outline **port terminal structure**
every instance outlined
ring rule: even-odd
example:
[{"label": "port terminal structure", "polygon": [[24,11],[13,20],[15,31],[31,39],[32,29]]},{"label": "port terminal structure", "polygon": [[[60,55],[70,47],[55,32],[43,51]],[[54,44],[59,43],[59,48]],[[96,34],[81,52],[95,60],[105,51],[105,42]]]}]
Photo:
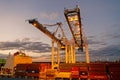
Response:
[{"label": "port terminal structure", "polygon": [[[80,13],[80,9],[77,5],[76,8],[72,9],[66,9],[64,10],[64,14],[70,30],[72,35],[72,39],[71,40],[68,40],[64,32],[62,27],[62,23],[61,22],[54,24],[50,25],[46,25],[39,23],[36,19],[32,19],[28,20],[28,22],[41,31],[45,34],[52,39],[52,69],[56,68],[55,67],[59,68],[60,60],[60,52],[61,48],[64,48],[65,50],[66,59],[65,62],[68,63],[76,63],[76,49],[78,49],[82,51],[83,51],[83,50],[85,46],[86,56],[86,63],[90,63],[90,61],[88,47],[87,39],[84,34],[82,29],[81,20]],[[58,28],[57,28],[55,32],[51,33],[46,27],[47,26],[58,26]],[[57,63],[54,62],[54,53],[55,55],[54,43],[58,44],[57,45]],[[59,39],[59,38],[55,36],[57,32],[57,29],[60,28],[61,30],[62,36],[63,37]],[[72,40],[72,43],[71,41]]]}]

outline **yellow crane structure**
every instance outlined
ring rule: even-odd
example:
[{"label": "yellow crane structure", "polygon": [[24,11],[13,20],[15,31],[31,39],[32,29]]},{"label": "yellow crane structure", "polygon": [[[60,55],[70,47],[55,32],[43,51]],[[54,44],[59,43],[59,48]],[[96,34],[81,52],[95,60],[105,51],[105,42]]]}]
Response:
[{"label": "yellow crane structure", "polygon": [[[70,40],[67,39],[62,28],[61,24],[63,23],[59,22],[61,23],[57,23],[52,25],[44,25],[40,23],[35,19],[28,20],[28,22],[37,28],[45,34],[52,39],[52,69],[56,68],[59,69],[60,59],[60,52],[61,48],[65,47],[63,48],[65,48],[66,59],[66,63],[76,63],[76,49],[78,49],[82,51],[83,51],[83,50],[85,46],[86,56],[86,63],[89,63],[90,62],[89,57],[88,45],[87,40],[84,34],[83,35],[82,27],[81,23],[80,10],[77,6],[75,9],[65,9],[64,12],[65,17],[67,21],[69,27],[72,34],[72,37],[74,37]],[[58,27],[54,33],[52,33],[45,27],[47,26],[58,26]],[[54,61],[54,57],[55,55],[54,51],[55,51],[54,47],[54,43],[57,43],[57,62]],[[57,32],[58,28],[60,28],[62,33],[62,37],[60,40],[59,38],[55,36]]]},{"label": "yellow crane structure", "polygon": [[[90,63],[89,55],[88,46],[87,38],[86,38],[84,33],[83,32],[81,20],[80,13],[80,9],[77,5],[76,8],[72,9],[66,9],[64,10],[64,14],[66,19],[71,32],[73,37],[73,41],[74,40],[71,46],[71,50],[72,50],[71,54],[72,58],[72,63],[75,63],[75,48],[77,48],[82,51],[83,51],[84,46],[85,47],[86,55],[86,63]],[[69,57],[70,53],[67,53],[66,51],[66,62],[67,64],[70,60],[71,61]]]},{"label": "yellow crane structure", "polygon": [[[66,38],[63,31],[62,26],[61,27],[62,23],[61,22],[51,25],[46,24],[44,25],[40,24],[37,20],[33,19],[29,20],[29,23],[36,27],[37,28],[45,34],[52,39],[52,68],[53,70],[56,66],[58,68],[60,61],[60,49],[65,47],[65,43],[64,42]],[[58,27],[54,33],[52,33],[45,27],[47,26],[58,26]],[[57,63],[54,62],[54,60],[55,52],[54,45],[55,41],[57,44]],[[55,36],[55,35],[57,32],[58,28],[60,28],[62,33],[62,38],[60,39]]]}]

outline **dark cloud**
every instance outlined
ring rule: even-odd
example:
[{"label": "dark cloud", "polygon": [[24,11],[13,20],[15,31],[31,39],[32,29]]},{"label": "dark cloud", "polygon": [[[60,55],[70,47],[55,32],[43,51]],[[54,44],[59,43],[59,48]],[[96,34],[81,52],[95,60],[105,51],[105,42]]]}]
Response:
[{"label": "dark cloud", "polygon": [[0,49],[5,50],[7,50],[17,48],[21,47],[21,46],[20,42],[0,42]]},{"label": "dark cloud", "polygon": [[[12,42],[0,42],[0,49],[3,50],[18,49],[22,49],[26,50],[40,53],[41,52],[51,52],[51,46],[47,44],[40,42],[34,42],[30,41],[29,37],[28,39],[26,38],[27,39],[19,40],[19,39]],[[88,39],[89,45],[105,45],[105,46],[100,48],[96,50],[92,49],[88,51],[90,51],[90,56],[94,61],[97,57],[98,58],[102,57],[102,60],[106,60],[108,58],[112,60],[116,60],[120,59],[120,44],[114,45],[109,45],[103,42],[99,41],[94,41],[94,39],[92,39],[93,37],[90,39]],[[77,51],[76,55],[81,54],[79,55],[84,55],[83,56],[79,56],[82,57],[85,57],[85,50],[84,52],[78,51]],[[51,54],[46,54],[48,55],[42,55],[41,57],[51,58]],[[61,56],[64,56],[65,55],[65,51],[61,51]],[[0,58],[6,57],[6,55],[0,54]],[[78,59],[79,57],[78,55]],[[55,49],[56,51],[56,48]]]},{"label": "dark cloud", "polygon": [[22,46],[22,47],[27,50],[31,50],[37,52],[50,52],[51,51],[51,47],[47,44],[46,44],[39,42],[29,42],[25,44]]},{"label": "dark cloud", "polygon": [[104,48],[99,49],[97,52],[104,55],[108,56],[112,56],[116,55],[120,56],[120,48],[119,47],[120,45],[111,45],[109,46],[108,46]]},{"label": "dark cloud", "polygon": [[120,30],[120,24],[111,24],[111,25],[107,27],[107,30],[106,28],[104,33],[103,31],[103,36],[101,36],[107,39],[119,39],[120,37],[120,32],[119,34]]},{"label": "dark cloud", "polygon": [[91,50],[90,52],[90,56],[93,58],[97,57],[102,58],[102,60],[110,59],[112,61],[119,60],[120,58],[120,47],[119,49],[120,44],[116,45],[110,45],[106,47],[96,50]]},{"label": "dark cloud", "polygon": [[30,40],[26,38],[27,39],[24,39],[20,41],[21,40],[16,40],[13,42],[0,42],[0,49],[3,50],[17,49],[30,50],[28,51],[39,52],[50,52],[51,50],[51,49],[50,45],[40,42],[31,42]]},{"label": "dark cloud", "polygon": [[94,37],[93,39],[89,39],[88,42],[89,45],[94,44],[102,45],[106,45],[107,44],[101,41],[97,41],[97,39],[95,42]]},{"label": "dark cloud", "polygon": [[115,31],[113,32],[108,32],[105,34],[103,36],[104,39],[112,39],[112,40],[116,39],[120,39],[120,35],[119,31]]}]

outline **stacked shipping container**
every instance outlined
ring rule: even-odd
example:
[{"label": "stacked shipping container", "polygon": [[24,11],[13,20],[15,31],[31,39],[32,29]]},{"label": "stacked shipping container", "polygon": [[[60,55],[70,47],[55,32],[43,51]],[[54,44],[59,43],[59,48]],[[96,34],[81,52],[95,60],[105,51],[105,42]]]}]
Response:
[{"label": "stacked shipping container", "polygon": [[65,78],[63,74],[62,77],[59,77],[60,75],[57,77],[55,76],[58,75],[59,73],[64,74],[62,73],[68,73],[68,72],[70,73],[70,77],[68,77],[72,79],[70,80],[120,80],[120,63],[96,63],[84,64],[80,63],[74,64],[60,64],[60,67],[58,71],[57,69],[57,73],[54,73],[54,70],[51,69],[51,64],[49,63],[34,63],[30,64],[18,64],[16,67],[15,72],[15,76],[17,77],[21,76],[19,77],[31,77],[43,79],[53,78],[62,79],[64,80],[66,77]]},{"label": "stacked shipping container", "polygon": [[107,75],[106,69],[106,65],[101,63],[100,64],[92,63],[94,64],[89,64],[89,76],[90,80],[108,80]]},{"label": "stacked shipping container", "polygon": [[110,79],[111,80],[120,80],[120,64],[111,63],[113,64],[108,64],[109,67],[108,68]]}]

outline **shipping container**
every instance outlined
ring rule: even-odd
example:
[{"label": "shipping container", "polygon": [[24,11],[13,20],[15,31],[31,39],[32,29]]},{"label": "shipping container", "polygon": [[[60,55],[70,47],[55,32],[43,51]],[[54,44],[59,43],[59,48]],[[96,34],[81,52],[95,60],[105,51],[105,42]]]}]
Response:
[{"label": "shipping container", "polygon": [[17,66],[15,68],[15,77],[23,77],[27,76],[26,74],[27,66],[28,68],[29,64],[17,64]]},{"label": "shipping container", "polygon": [[88,78],[88,64],[82,64],[81,66],[80,64],[79,71],[79,76],[81,80],[87,80]]},{"label": "shipping container", "polygon": [[108,80],[108,78],[106,70],[106,64],[98,63],[93,63],[89,64],[89,76],[90,80],[95,80],[93,79],[98,80]]},{"label": "shipping container", "polygon": [[[87,80],[88,76],[88,64],[84,63],[78,63],[74,64],[68,64],[63,66],[63,64],[62,67],[63,67],[62,70],[63,72],[63,68],[65,72],[65,69],[68,69],[66,71],[70,72],[69,71],[71,72],[71,76],[72,80],[79,80],[77,79],[83,80]],[[64,67],[64,66],[65,66],[66,67]],[[60,67],[60,69],[61,69],[61,68]]]},{"label": "shipping container", "polygon": [[71,73],[71,77],[74,78],[79,78],[79,67],[73,66],[75,67],[72,67]]},{"label": "shipping container", "polygon": [[33,64],[29,64],[27,68],[26,73],[27,77],[30,77],[39,78],[40,72],[41,67],[39,63],[31,63]]},{"label": "shipping container", "polygon": [[120,63],[110,63],[112,64],[108,64],[108,72],[110,73],[108,73],[110,77],[110,80],[120,80]]},{"label": "shipping container", "polygon": [[73,65],[74,64],[71,64],[61,63],[59,67],[59,71],[62,72],[71,72]]},{"label": "shipping container", "polygon": [[44,78],[42,79],[46,78],[46,71],[47,69],[51,69],[51,65],[48,63],[31,63],[33,64],[29,64],[26,70],[26,74],[29,79],[29,77],[36,78]]}]

